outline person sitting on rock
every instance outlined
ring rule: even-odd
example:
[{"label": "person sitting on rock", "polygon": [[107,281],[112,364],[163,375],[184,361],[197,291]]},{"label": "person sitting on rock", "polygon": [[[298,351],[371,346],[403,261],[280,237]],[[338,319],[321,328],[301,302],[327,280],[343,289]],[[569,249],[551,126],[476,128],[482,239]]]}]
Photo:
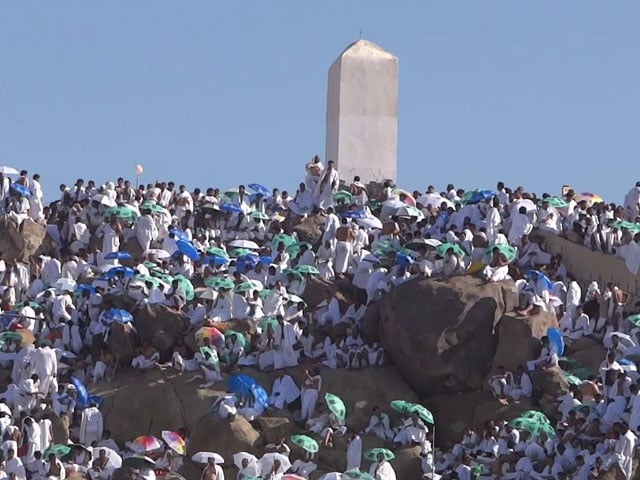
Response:
[{"label": "person sitting on rock", "polygon": [[489,380],[489,384],[491,388],[493,395],[498,399],[504,399],[512,388],[513,384],[513,374],[507,371],[503,365],[499,365],[496,370],[496,374],[490,376]]},{"label": "person sitting on rock", "polygon": [[390,427],[390,420],[388,415],[380,410],[376,405],[372,409],[372,415],[368,425],[362,434],[373,435],[384,440],[391,440],[393,437],[393,433]]},{"label": "person sitting on rock", "polygon": [[131,364],[133,368],[141,372],[150,369],[154,368],[158,365],[159,355],[156,349],[147,342],[140,348],[137,356],[132,360]]},{"label": "person sitting on rock", "polygon": [[528,371],[533,371],[537,369],[547,369],[558,365],[558,356],[554,345],[552,346],[547,336],[543,336],[540,341],[542,346],[540,354],[537,359],[527,362]]}]

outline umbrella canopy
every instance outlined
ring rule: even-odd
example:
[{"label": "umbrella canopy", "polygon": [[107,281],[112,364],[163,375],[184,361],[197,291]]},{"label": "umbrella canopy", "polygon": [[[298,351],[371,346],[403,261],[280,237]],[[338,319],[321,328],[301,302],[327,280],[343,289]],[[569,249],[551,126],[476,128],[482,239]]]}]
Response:
[{"label": "umbrella canopy", "polygon": [[537,270],[530,270],[527,272],[527,276],[534,277],[536,281],[542,281],[545,287],[546,288],[550,290],[553,288],[553,282],[543,273]]},{"label": "umbrella canopy", "polygon": [[130,468],[135,470],[148,469],[154,469],[155,465],[155,461],[148,457],[141,455],[134,455],[123,460],[122,466],[126,468]]},{"label": "umbrella canopy", "polygon": [[199,344],[204,342],[204,338],[208,338],[211,344],[217,343],[221,348],[224,343],[224,336],[217,328],[213,327],[203,327],[195,332],[195,337]]},{"label": "umbrella canopy", "polygon": [[262,283],[256,280],[248,280],[250,281],[243,282],[235,286],[234,290],[237,292],[247,292],[255,290],[261,291],[265,287],[263,287]]},{"label": "umbrella canopy", "polygon": [[15,192],[25,197],[27,197],[31,196],[31,194],[30,190],[26,187],[20,184],[16,183],[12,183],[10,188]]},{"label": "umbrella canopy", "polygon": [[251,391],[251,387],[257,383],[254,377],[244,374],[238,374],[230,377],[227,383],[228,390],[236,394],[243,396],[248,396]]},{"label": "umbrella canopy", "polygon": [[395,400],[390,403],[390,407],[395,411],[402,413],[416,414],[424,421],[430,424],[434,424],[434,416],[427,408],[422,405],[410,402],[403,400]]},{"label": "umbrella canopy", "polygon": [[238,248],[231,250],[229,253],[231,257],[236,258],[245,256],[249,256],[256,253],[253,250],[245,248]]},{"label": "umbrella canopy", "polygon": [[310,453],[317,453],[319,450],[319,445],[316,440],[306,435],[294,435],[290,437],[293,444],[298,446],[304,450]]},{"label": "umbrella canopy", "polygon": [[120,251],[116,252],[111,252],[104,256],[104,259],[109,260],[128,260],[133,258],[133,256],[128,252],[123,252]]},{"label": "umbrella canopy", "polygon": [[547,202],[551,207],[558,208],[563,208],[569,205],[568,204],[565,200],[564,200],[558,197],[548,197],[542,199],[542,202]]},{"label": "umbrella canopy", "polygon": [[348,470],[344,472],[343,477],[350,480],[376,480],[373,476],[366,472],[361,471],[357,468],[353,468],[355,469]]},{"label": "umbrella canopy", "polygon": [[103,318],[109,323],[117,322],[120,323],[129,323],[133,321],[133,317],[132,314],[125,310],[119,309],[110,309],[104,313]]},{"label": "umbrella canopy", "polygon": [[511,263],[516,259],[517,255],[516,249],[512,246],[507,244],[490,244],[486,249],[485,258],[487,262],[491,261],[494,249],[497,249],[499,253],[505,256],[507,262]]},{"label": "umbrella canopy", "polygon": [[153,201],[145,201],[140,205],[139,209],[142,210],[149,210],[154,213],[162,214],[167,213],[167,212],[166,208],[165,208]]},{"label": "umbrella canopy", "polygon": [[251,183],[247,185],[249,189],[250,189],[257,194],[264,196],[269,196],[270,193],[268,189],[263,185],[256,183]]},{"label": "umbrella canopy", "polygon": [[233,461],[235,466],[239,469],[243,468],[242,463],[244,459],[248,459],[249,465],[253,465],[257,464],[258,460],[253,454],[246,452],[238,452],[233,455]]},{"label": "umbrella canopy", "polygon": [[0,345],[3,345],[11,341],[20,342],[22,341],[22,337],[19,333],[12,331],[8,331],[6,332],[0,333]]},{"label": "umbrella canopy", "polygon": [[636,346],[632,338],[628,335],[622,332],[618,331],[615,331],[606,333],[603,340],[603,344],[605,348],[609,349],[613,347],[613,343],[612,338],[614,335],[618,337],[620,343],[626,347],[631,348]]},{"label": "umbrella canopy", "polygon": [[258,210],[255,210],[250,214],[251,218],[261,220],[269,220],[269,216],[264,213],[263,212]]},{"label": "umbrella canopy", "polygon": [[205,285],[212,288],[217,289],[232,289],[235,285],[232,279],[228,277],[217,276],[213,277],[210,277],[205,280]]},{"label": "umbrella canopy", "polygon": [[161,431],[161,437],[170,448],[180,455],[185,455],[186,451],[186,443],[184,439],[181,435],[176,432],[170,431]]},{"label": "umbrella canopy", "polygon": [[633,314],[635,315],[631,315],[628,317],[628,321],[634,325],[640,327],[640,314]]},{"label": "umbrella canopy", "polygon": [[136,211],[126,207],[115,206],[117,207],[112,207],[106,210],[105,213],[106,216],[112,216],[114,215],[122,220],[131,221],[135,220],[139,217]]},{"label": "umbrella canopy", "polygon": [[285,275],[289,275],[290,274],[295,278],[299,280],[302,280],[303,278],[303,274],[300,272],[294,269],[286,269],[281,272]]},{"label": "umbrella canopy", "polygon": [[229,246],[236,248],[240,248],[253,249],[257,250],[260,248],[258,244],[252,241],[248,240],[235,240],[231,242],[230,241]]},{"label": "umbrella canopy", "polygon": [[221,455],[217,453],[205,451],[200,451],[202,452],[198,452],[191,457],[191,460],[197,463],[206,464],[209,462],[209,459],[213,459],[214,463],[219,464],[223,464],[225,461]]},{"label": "umbrella canopy", "polygon": [[271,245],[273,250],[276,250],[279,244],[280,243],[284,243],[285,247],[287,247],[295,243],[297,243],[296,242],[295,238],[289,235],[282,233],[278,234],[276,234],[272,239]]},{"label": "umbrella canopy", "polygon": [[317,275],[320,273],[318,269],[315,266],[311,265],[298,265],[294,270],[302,274]]},{"label": "umbrella canopy", "polygon": [[589,207],[590,206],[597,203],[603,203],[604,199],[599,195],[595,193],[589,192],[584,192],[576,194],[575,198],[576,202],[585,201]]},{"label": "umbrella canopy", "polygon": [[121,467],[123,461],[121,456],[116,452],[112,449],[107,447],[96,447],[92,449],[92,457],[94,460],[100,457],[100,451],[104,451],[108,460],[107,468],[111,468],[116,469]]},{"label": "umbrella canopy", "polygon": [[344,421],[346,417],[346,407],[342,399],[336,395],[331,393],[326,393],[324,397],[326,403],[329,410],[336,415],[337,418]]},{"label": "umbrella canopy", "polygon": [[408,205],[409,206],[404,206],[397,209],[395,213],[395,216],[403,217],[416,218],[417,221],[420,221],[424,219],[424,213],[419,209],[417,207]]},{"label": "umbrella canopy", "polygon": [[518,417],[509,422],[509,425],[520,430],[525,430],[532,434],[537,436],[541,433],[545,433],[549,436],[555,436],[555,431],[551,425],[547,422],[541,421],[534,419]]},{"label": "umbrella canopy", "polygon": [[231,203],[225,203],[220,206],[220,210],[221,210],[228,213],[237,214],[242,213],[242,211],[241,207],[235,204]]},{"label": "umbrella canopy", "polygon": [[236,331],[232,330],[227,330],[224,334],[225,338],[231,338],[229,337],[235,336],[237,340],[238,341],[239,341],[243,348],[246,348],[246,339],[245,335],[241,332]]},{"label": "umbrella canopy", "polygon": [[333,195],[333,198],[334,202],[339,203],[347,203],[351,202],[352,198],[352,194],[348,191],[344,190],[340,190]]},{"label": "umbrella canopy", "polygon": [[176,244],[178,251],[185,255],[189,258],[194,261],[198,261],[200,258],[200,254],[192,243],[179,238],[176,242]]},{"label": "umbrella canopy", "polygon": [[103,205],[107,207],[116,207],[117,205],[116,201],[109,196],[104,194],[96,194],[91,197],[91,201],[93,202],[97,202],[99,205]]},{"label": "umbrella canopy", "polygon": [[269,396],[265,389],[259,385],[256,384],[251,387],[251,392],[254,398],[254,403],[259,406],[266,410],[269,406]]},{"label": "umbrella canopy", "polygon": [[277,472],[283,473],[287,471],[291,468],[291,464],[288,457],[282,454],[278,453],[265,453],[260,459],[258,463],[264,476],[267,475],[273,471],[274,467],[274,462],[278,459],[280,462],[280,467]]},{"label": "umbrella canopy", "polygon": [[263,331],[267,330],[270,325],[272,329],[275,329],[278,324],[277,320],[273,317],[266,317],[265,319],[261,321],[260,326],[260,327]]},{"label": "umbrella canopy", "polygon": [[422,238],[420,239],[416,239],[409,242],[403,246],[412,250],[416,250],[423,246],[427,246],[428,248],[435,249],[443,243],[436,239],[426,239]]},{"label": "umbrella canopy", "polygon": [[122,275],[126,278],[130,278],[134,276],[136,272],[132,268],[121,266],[116,266],[109,269],[103,276],[108,279],[117,277],[118,275]]},{"label": "umbrella canopy", "polygon": [[71,447],[61,444],[56,444],[49,447],[44,453],[44,457],[45,459],[49,457],[49,455],[53,454],[59,458],[63,457],[67,455],[71,452]]},{"label": "umbrella canopy", "polygon": [[204,300],[215,300],[217,297],[217,292],[214,290],[210,288],[201,288],[195,290],[196,294],[197,297]]},{"label": "umbrella canopy", "polygon": [[465,257],[466,253],[462,247],[458,244],[447,243],[443,243],[436,248],[436,252],[443,257],[447,254],[450,249],[453,249],[453,253],[461,257]]},{"label": "umbrella canopy", "polygon": [[386,461],[390,461],[395,458],[395,454],[389,450],[385,448],[373,448],[364,453],[364,458],[366,459],[375,462],[379,461],[380,457]]},{"label": "umbrella canopy", "polygon": [[151,257],[152,256],[160,260],[164,259],[168,259],[171,256],[169,252],[163,249],[150,249],[146,251],[145,251],[143,255],[147,257]]},{"label": "umbrella canopy", "polygon": [[563,376],[565,380],[566,380],[568,384],[578,386],[582,385],[582,380],[576,376],[568,372],[563,372]]},{"label": "umbrella canopy", "polygon": [[343,213],[342,214],[343,217],[355,219],[362,219],[367,217],[367,215],[365,211],[361,210],[350,210]]},{"label": "umbrella canopy", "polygon": [[489,200],[497,194],[495,191],[491,190],[479,189],[475,189],[465,193],[461,201],[466,204],[472,204],[482,202]]},{"label": "umbrella canopy", "polygon": [[4,175],[19,175],[19,171],[16,169],[12,167],[2,165],[1,167],[0,165],[0,172]]},{"label": "umbrella canopy", "polygon": [[150,452],[162,448],[162,442],[156,437],[152,435],[143,435],[136,438],[131,442],[132,450],[138,453],[146,452]]},{"label": "umbrella canopy", "polygon": [[187,301],[192,301],[195,297],[195,293],[193,285],[190,280],[186,277],[182,275],[174,275],[173,279],[178,281],[180,287],[184,290]]},{"label": "umbrella canopy", "polygon": [[549,341],[555,348],[557,356],[563,355],[565,346],[564,339],[559,329],[554,327],[547,328],[546,336],[548,337]]},{"label": "umbrella canopy", "polygon": [[547,416],[543,413],[539,411],[535,410],[530,410],[523,412],[520,416],[520,418],[523,418],[535,420],[541,422],[545,422],[550,424],[550,422]]}]

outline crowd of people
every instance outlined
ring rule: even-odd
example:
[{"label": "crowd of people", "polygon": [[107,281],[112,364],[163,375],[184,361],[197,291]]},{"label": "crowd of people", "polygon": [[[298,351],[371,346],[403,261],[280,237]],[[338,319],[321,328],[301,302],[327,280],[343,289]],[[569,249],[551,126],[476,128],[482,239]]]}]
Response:
[{"label": "crowd of people", "polygon": [[[178,470],[186,450],[181,442],[132,440],[125,445],[118,445],[102,425],[101,399],[88,394],[85,386],[113,376],[116,365],[107,340],[113,325],[133,322],[133,313],[113,307],[108,299],[114,295],[127,296],[139,307],[160,303],[190,319],[185,335],[195,338],[195,350],[178,341],[168,359],[149,344],[141,345],[129,368],[137,370],[162,369],[199,373],[203,390],[225,379],[229,392],[217,399],[212,409],[223,418],[241,415],[252,421],[270,409],[290,409],[307,436],[296,440],[308,454],[290,463],[288,439],[269,447],[261,459],[247,455],[234,458],[240,479],[278,480],[291,473],[307,479],[316,468],[317,448],[332,448],[339,436],[348,443],[346,472],[325,474],[325,479],[356,478],[394,479],[393,449],[420,445],[424,478],[561,478],[592,479],[617,465],[631,479],[640,409],[634,356],[640,356],[638,332],[640,305],[628,312],[628,296],[613,283],[581,285],[563,265],[561,256],[547,252],[540,231],[564,235],[604,253],[622,256],[629,265],[635,263],[640,194],[640,182],[619,206],[568,190],[561,197],[534,195],[520,187],[510,190],[500,181],[494,190],[462,190],[450,185],[441,194],[431,185],[424,193],[402,190],[387,182],[375,193],[358,178],[343,183],[334,164],[315,157],[305,167],[305,178],[293,195],[255,183],[225,191],[215,188],[189,190],[172,182],[134,186],[123,178],[101,185],[80,179],[71,187],[60,185],[60,199],[46,205],[38,176],[0,166],[0,212],[20,230],[27,219],[45,225],[55,250],[22,263],[11,258],[0,259],[1,326],[0,363],[8,373],[7,387],[0,398],[1,478],[61,479],[75,471],[96,479],[108,479],[123,465],[132,478],[155,478],[154,470]],[[355,369],[379,367],[389,362],[381,345],[365,342],[360,333],[365,310],[403,282],[428,277],[444,280],[461,275],[476,275],[488,283],[514,279],[521,298],[518,314],[529,315],[544,309],[560,319],[556,335],[542,338],[541,355],[512,372],[499,365],[486,386],[501,402],[512,403],[534,396],[531,371],[561,366],[572,381],[570,391],[556,399],[559,411],[554,419],[533,411],[536,423],[490,422],[481,433],[468,428],[459,443],[434,449],[429,413],[415,405],[389,416],[387,408],[373,410],[368,428],[354,432],[347,423],[341,399],[321,397],[322,380],[318,366]],[[584,337],[596,338],[608,350],[599,371],[577,378],[561,350]],[[310,309],[302,297],[313,276],[326,280],[350,278],[352,303],[342,306],[333,289],[327,289],[322,302]],[[270,394],[237,372],[246,367],[276,372]],[[73,444],[54,445],[50,415],[67,419]],[[220,457],[201,455],[203,480],[224,480]],[[394,448],[362,452],[363,435],[375,435]],[[321,226],[321,237],[312,239],[292,228],[302,221]],[[305,364],[305,380],[299,385],[283,369]],[[228,324],[247,320],[258,333],[250,336]],[[368,474],[361,470],[363,457],[372,461]],[[187,442],[188,432],[184,431],[170,433]],[[142,254],[134,256],[128,248],[135,243]]]}]

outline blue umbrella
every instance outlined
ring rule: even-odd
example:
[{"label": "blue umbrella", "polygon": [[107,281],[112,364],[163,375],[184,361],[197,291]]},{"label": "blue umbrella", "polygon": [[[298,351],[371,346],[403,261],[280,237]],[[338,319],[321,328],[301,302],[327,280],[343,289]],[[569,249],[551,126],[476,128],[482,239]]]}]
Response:
[{"label": "blue umbrella", "polygon": [[182,239],[176,240],[176,245],[179,251],[188,257],[192,260],[196,261],[200,259],[200,255],[192,243],[189,242]]},{"label": "blue umbrella", "polygon": [[27,197],[31,196],[31,193],[28,188],[20,184],[16,183],[12,183],[11,185],[11,189],[17,193],[23,196]]},{"label": "blue umbrella", "polygon": [[267,265],[271,264],[273,260],[271,256],[262,256],[264,257],[260,257],[260,262]]},{"label": "blue umbrella", "polygon": [[256,384],[251,387],[251,392],[254,398],[255,405],[264,408],[262,409],[267,409],[269,405],[269,396],[264,388],[257,384]]},{"label": "blue umbrella", "polygon": [[405,266],[410,265],[414,263],[414,259],[408,255],[400,253],[396,254],[396,264],[400,265],[401,266]]},{"label": "blue umbrella", "polygon": [[550,343],[556,347],[556,352],[558,356],[563,355],[564,351],[565,343],[564,345],[564,340],[561,333],[558,328],[548,328],[546,334],[548,338]]},{"label": "blue umbrella", "polygon": [[248,184],[248,187],[256,193],[265,197],[269,196],[270,193],[268,189],[264,186],[260,184],[254,183],[250,183],[252,184]]},{"label": "blue umbrella", "polygon": [[73,376],[69,378],[71,382],[74,386],[76,390],[77,396],[77,405],[81,408],[87,408],[89,401],[89,395],[85,385],[76,377]]},{"label": "blue umbrella", "polygon": [[236,394],[244,397],[248,396],[251,392],[252,387],[257,383],[254,377],[244,374],[238,374],[229,378],[227,385],[229,391]]},{"label": "blue umbrella", "polygon": [[466,193],[463,198],[463,201],[468,204],[483,202],[488,200],[497,195],[496,191],[488,190],[484,190],[478,189]]},{"label": "blue umbrella", "polygon": [[189,239],[186,233],[180,229],[179,229],[171,228],[173,229],[169,229],[169,234],[173,235],[176,240],[183,240],[188,242],[190,240]]},{"label": "blue umbrella", "polygon": [[135,271],[131,268],[122,266],[118,266],[110,269],[103,276],[108,279],[111,278],[115,278],[117,275],[122,274],[126,277],[134,277]]},{"label": "blue umbrella", "polygon": [[356,210],[351,210],[343,213],[342,216],[347,218],[358,219],[362,219],[366,218],[366,215],[364,211]]},{"label": "blue umbrella", "polygon": [[104,319],[110,322],[129,323],[133,321],[133,317],[128,311],[120,309],[111,309],[106,311],[104,315]]},{"label": "blue umbrella", "polygon": [[109,260],[128,260],[133,258],[133,256],[128,252],[123,252],[117,251],[119,252],[112,252],[106,255],[105,255],[104,259]]},{"label": "blue umbrella", "polygon": [[221,210],[226,212],[229,213],[242,213],[242,209],[237,205],[229,203],[226,203],[220,206]]},{"label": "blue umbrella", "polygon": [[528,274],[529,275],[535,274],[537,276],[537,280],[542,280],[545,285],[546,288],[550,290],[553,288],[553,283],[546,275],[539,271],[535,270],[530,270],[529,269]]},{"label": "blue umbrella", "polygon": [[212,263],[213,261],[214,265],[219,266],[226,264],[229,260],[223,257],[213,255],[209,255],[203,259],[203,263],[208,264]]}]

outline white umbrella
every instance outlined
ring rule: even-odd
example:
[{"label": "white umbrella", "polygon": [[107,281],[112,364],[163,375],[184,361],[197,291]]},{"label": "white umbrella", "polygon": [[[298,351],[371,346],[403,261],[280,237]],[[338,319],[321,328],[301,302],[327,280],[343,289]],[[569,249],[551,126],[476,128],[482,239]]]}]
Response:
[{"label": "white umbrella", "polygon": [[409,206],[405,205],[405,206],[400,207],[396,210],[395,215],[398,216],[416,218],[420,221],[420,220],[424,219],[424,215],[422,211],[416,207]]},{"label": "white umbrella", "polygon": [[381,220],[374,216],[370,217],[360,218],[355,219],[356,224],[362,227],[365,227],[373,229],[382,229],[382,224]]},{"label": "white umbrella", "polygon": [[115,201],[110,196],[103,194],[97,194],[93,196],[92,196],[91,200],[96,202],[107,207],[114,207],[117,205]]},{"label": "white umbrella", "polygon": [[107,447],[96,447],[92,449],[93,460],[99,458],[100,451],[105,451],[106,455],[108,459],[107,467],[115,469],[122,467],[122,457],[116,452],[114,450]]},{"label": "white umbrella", "polygon": [[224,458],[220,455],[214,452],[210,452],[202,451],[203,452],[198,452],[191,457],[192,461],[203,464],[207,464],[210,458],[213,459],[216,464],[224,464]]},{"label": "white umbrella", "polygon": [[19,171],[12,167],[6,166],[0,166],[0,173],[4,174],[5,175],[19,175]]},{"label": "white umbrella", "polygon": [[229,246],[236,248],[241,248],[254,249],[258,250],[260,248],[259,245],[252,241],[248,240],[235,240],[231,242],[230,242]]},{"label": "white umbrella", "polygon": [[613,335],[619,336],[619,342],[627,348],[631,348],[636,346],[636,345],[632,338],[628,335],[622,332],[614,331],[615,332],[610,332],[606,334],[603,340],[604,347],[608,349],[612,348],[613,344],[611,339]]},{"label": "white umbrella", "polygon": [[207,288],[207,289],[197,294],[198,298],[206,300],[216,300],[216,299],[218,295],[216,291],[210,288]]},{"label": "white umbrella", "polygon": [[283,473],[287,471],[291,468],[291,464],[289,460],[285,455],[278,453],[268,453],[263,455],[259,461],[259,465],[263,474],[267,474],[273,472],[274,462],[278,459],[280,462],[280,469],[277,473]]},{"label": "white umbrella", "polygon": [[249,465],[256,464],[257,466],[258,461],[257,457],[247,452],[238,452],[233,455],[233,461],[235,466],[239,469],[243,469],[242,463],[244,459],[248,459]]},{"label": "white umbrella", "polygon": [[298,295],[292,294],[289,293],[287,297],[287,301],[298,304],[296,303],[304,302],[304,300],[300,297]]},{"label": "white umbrella", "polygon": [[436,239],[430,239],[418,238],[420,239],[416,239],[409,242],[405,245],[408,248],[412,247],[410,246],[425,245],[433,248],[437,248],[440,244],[441,246],[442,242]]},{"label": "white umbrella", "polygon": [[382,207],[380,216],[382,219],[386,219],[394,215],[397,209],[406,205],[405,203],[399,200],[395,199],[390,199],[382,203]]},{"label": "white umbrella", "polygon": [[52,286],[54,288],[59,292],[70,291],[74,291],[76,286],[76,282],[70,278],[62,277],[55,281]]},{"label": "white umbrella", "polygon": [[143,255],[147,257],[151,256],[155,256],[158,260],[169,258],[171,257],[171,254],[167,251],[163,249],[150,249],[146,251],[145,251]]}]

